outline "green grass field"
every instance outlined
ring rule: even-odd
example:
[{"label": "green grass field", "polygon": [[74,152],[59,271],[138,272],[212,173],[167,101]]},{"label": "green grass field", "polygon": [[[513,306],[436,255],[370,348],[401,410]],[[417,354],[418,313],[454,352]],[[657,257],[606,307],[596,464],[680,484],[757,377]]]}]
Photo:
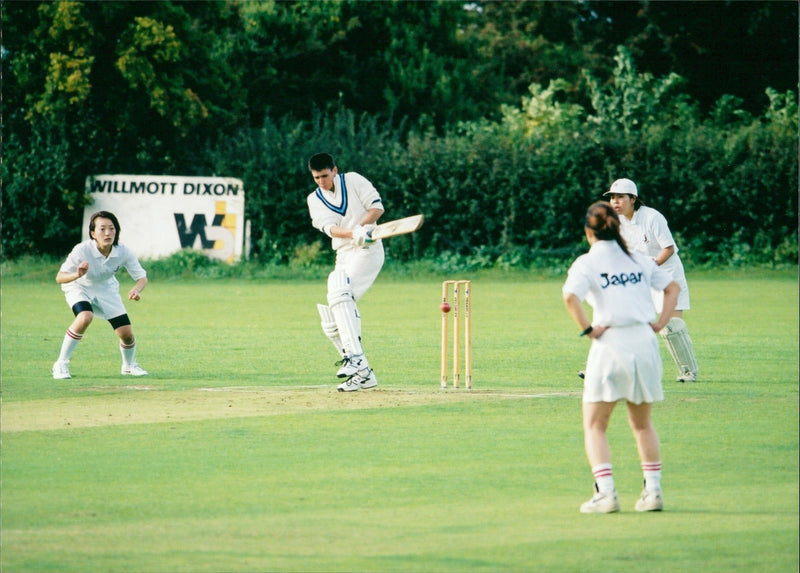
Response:
[{"label": "green grass field", "polygon": [[666,400],[653,409],[662,444],[665,512],[645,515],[632,510],[642,482],[635,445],[622,408],[615,414],[609,431],[622,513],[584,516],[577,509],[591,495],[592,477],[583,450],[578,372],[589,349],[560,303],[561,279],[485,274],[473,278],[474,390],[439,390],[440,276],[413,280],[383,275],[360,304],[367,350],[381,385],[375,390],[346,394],[335,392],[335,351],[320,330],[315,303],[324,301],[325,281],[152,280],[141,302],[127,304],[138,341],[138,360],[152,375],[136,379],[120,376],[118,343],[106,321],[95,320],[71,361],[72,380],[54,381],[49,374],[71,315],[53,279],[2,278],[2,498],[0,567],[4,573],[360,571],[435,572],[797,572],[798,564],[798,288],[796,272],[728,272],[689,274],[694,309],[686,316],[701,368],[700,383],[676,384],[674,367],[664,346]]}]

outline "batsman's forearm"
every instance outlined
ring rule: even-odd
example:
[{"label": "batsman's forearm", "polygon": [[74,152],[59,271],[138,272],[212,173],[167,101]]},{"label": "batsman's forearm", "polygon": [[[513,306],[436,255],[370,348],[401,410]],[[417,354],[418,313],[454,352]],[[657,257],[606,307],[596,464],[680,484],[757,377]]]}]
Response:
[{"label": "batsman's forearm", "polygon": [[381,217],[384,212],[382,209],[370,208],[362,219],[359,224],[363,226],[373,224]]},{"label": "batsman's forearm", "polygon": [[352,229],[347,229],[343,227],[338,226],[334,226],[330,228],[330,234],[331,238],[335,238],[350,239],[352,238]]}]

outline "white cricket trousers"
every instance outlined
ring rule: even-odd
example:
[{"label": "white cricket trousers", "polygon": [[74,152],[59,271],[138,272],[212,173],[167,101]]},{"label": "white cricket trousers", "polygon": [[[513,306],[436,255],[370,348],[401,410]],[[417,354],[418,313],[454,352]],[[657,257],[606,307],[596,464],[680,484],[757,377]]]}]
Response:
[{"label": "white cricket trousers", "polygon": [[338,249],[336,253],[335,269],[345,271],[350,279],[350,283],[354,299],[358,301],[367,291],[376,279],[383,265],[385,258],[383,246],[381,240],[361,248],[351,245],[345,245]]}]

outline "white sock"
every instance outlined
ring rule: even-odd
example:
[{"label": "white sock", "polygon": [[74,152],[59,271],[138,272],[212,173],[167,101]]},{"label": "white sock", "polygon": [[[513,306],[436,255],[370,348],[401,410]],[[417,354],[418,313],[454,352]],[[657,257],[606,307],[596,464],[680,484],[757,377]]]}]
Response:
[{"label": "white sock", "polygon": [[643,471],[645,486],[646,491],[655,491],[660,489],[661,477],[661,461],[656,462],[642,462],[641,466]]},{"label": "white sock", "polygon": [[135,355],[136,345],[135,340],[131,345],[127,346],[120,341],[120,350],[122,355],[123,365],[126,366],[135,363]]},{"label": "white sock", "polygon": [[65,362],[69,361],[72,354],[82,339],[83,334],[77,334],[68,328],[64,337],[58,360],[60,362]]},{"label": "white sock", "polygon": [[608,463],[604,463],[592,467],[592,471],[594,476],[598,492],[609,492],[615,490],[612,468],[612,464]]}]

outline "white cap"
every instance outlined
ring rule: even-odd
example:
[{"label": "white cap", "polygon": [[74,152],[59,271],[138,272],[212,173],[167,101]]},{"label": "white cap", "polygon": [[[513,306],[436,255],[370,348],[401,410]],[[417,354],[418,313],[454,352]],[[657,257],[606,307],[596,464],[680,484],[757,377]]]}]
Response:
[{"label": "white cap", "polygon": [[638,190],[636,185],[631,179],[623,178],[613,182],[610,188],[604,195],[615,194],[626,194],[638,197]]}]

